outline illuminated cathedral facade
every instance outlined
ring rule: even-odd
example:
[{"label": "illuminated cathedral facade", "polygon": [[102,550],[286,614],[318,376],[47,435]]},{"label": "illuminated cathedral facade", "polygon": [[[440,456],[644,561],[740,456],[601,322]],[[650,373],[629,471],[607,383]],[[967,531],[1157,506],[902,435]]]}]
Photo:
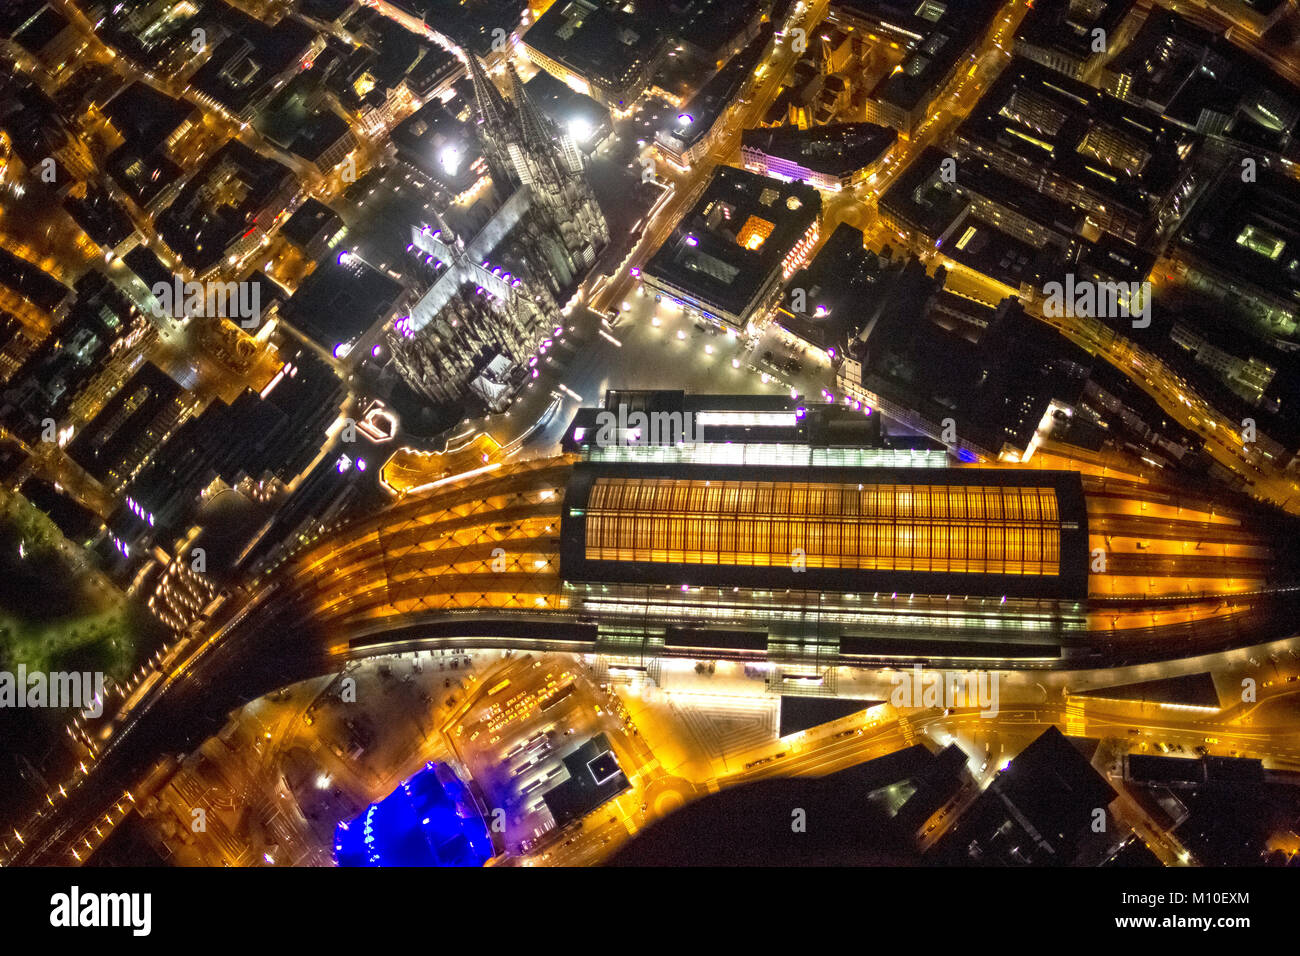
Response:
[{"label": "illuminated cathedral facade", "polygon": [[474,89],[477,130],[495,189],[492,217],[471,236],[457,235],[438,214],[433,224],[412,229],[412,251],[433,270],[434,279],[407,316],[400,317],[389,331],[389,341],[398,371],[412,390],[436,402],[454,401],[472,390],[496,411],[505,406],[530,357],[564,324],[557,296],[574,289],[609,240],[607,224],[584,173],[583,157],[569,136],[552,123],[530,100],[516,71],[510,66],[511,98],[503,97],[473,54],[468,54],[468,66]]}]

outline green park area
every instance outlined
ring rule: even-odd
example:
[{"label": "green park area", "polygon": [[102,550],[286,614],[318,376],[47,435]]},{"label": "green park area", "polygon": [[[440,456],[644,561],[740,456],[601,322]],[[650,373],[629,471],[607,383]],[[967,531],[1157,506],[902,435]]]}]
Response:
[{"label": "green park area", "polygon": [[95,567],[89,555],[77,545],[66,540],[54,523],[19,494],[0,490],[0,668],[12,670],[22,663],[30,671],[99,671],[121,680],[131,672],[141,635],[149,626],[137,607]]}]

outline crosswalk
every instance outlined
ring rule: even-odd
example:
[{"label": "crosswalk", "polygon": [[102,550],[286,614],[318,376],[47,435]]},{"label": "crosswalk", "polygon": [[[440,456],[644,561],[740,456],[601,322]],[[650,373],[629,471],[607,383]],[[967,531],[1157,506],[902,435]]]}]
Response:
[{"label": "crosswalk", "polygon": [[1083,702],[1075,700],[1068,700],[1065,708],[1063,733],[1067,736],[1085,736],[1086,722],[1085,706]]}]

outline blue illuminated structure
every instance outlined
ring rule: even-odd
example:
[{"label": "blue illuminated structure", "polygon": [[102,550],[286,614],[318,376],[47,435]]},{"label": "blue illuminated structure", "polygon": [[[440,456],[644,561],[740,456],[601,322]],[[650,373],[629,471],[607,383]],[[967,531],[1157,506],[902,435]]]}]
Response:
[{"label": "blue illuminated structure", "polygon": [[443,764],[428,763],[423,769],[382,800],[372,804],[356,818],[339,824],[335,832],[334,856],[337,865],[381,867],[480,866],[495,853],[485,823],[466,787],[449,767]]}]

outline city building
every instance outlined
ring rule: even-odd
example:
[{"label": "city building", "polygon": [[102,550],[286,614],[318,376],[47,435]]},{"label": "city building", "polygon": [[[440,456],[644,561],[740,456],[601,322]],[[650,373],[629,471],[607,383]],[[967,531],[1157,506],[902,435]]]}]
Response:
[{"label": "city building", "polygon": [[290,152],[312,163],[320,173],[328,174],[347,159],[357,147],[358,141],[346,120],[332,112],[326,111],[312,116],[306,129],[302,130],[289,145]]},{"label": "city building", "polygon": [[1026,315],[1013,299],[969,322],[971,307],[961,304],[956,311],[943,308],[947,300],[942,298],[919,312],[897,308],[885,311],[850,344],[846,365],[860,363],[860,388],[854,381],[856,368],[842,368],[840,377],[853,394],[898,421],[948,445],[956,455],[987,460],[1026,461],[1080,401],[1092,362],[1089,356],[1046,325]]},{"label": "city building", "polygon": [[1168,253],[1174,260],[1178,275],[1195,291],[1229,305],[1246,319],[1256,337],[1271,339],[1284,348],[1294,349],[1300,341],[1300,258],[1300,185],[1294,177],[1279,171],[1259,168],[1255,182],[1244,182],[1240,168],[1227,167],[1199,199]]},{"label": "city building", "polygon": [[[762,668],[772,688],[820,687],[834,694],[838,667],[932,666],[1046,668],[1116,666],[1287,637],[1299,599],[1292,587],[1300,556],[1290,521],[1241,499],[1212,495],[1205,488],[1150,478],[1121,459],[1075,458],[1056,450],[1046,467],[973,467],[908,435],[868,437],[876,419],[846,405],[774,396],[663,396],[610,392],[596,417],[577,420],[560,456],[494,463],[342,526],[298,557],[280,588],[284,600],[329,633],[350,634],[354,650],[472,632],[491,647],[537,648],[589,655],[609,679],[658,681],[694,661],[732,661]],[[1094,561],[1108,534],[1150,539],[1175,534],[1168,553],[1108,550],[1104,566]],[[1260,548],[1259,558],[1226,559],[1207,551],[1228,541]],[[417,549],[408,545],[413,517],[432,517]],[[1175,520],[1157,503],[1183,509]]]},{"label": "city building", "polygon": [[1203,28],[1169,10],[1153,9],[1131,41],[1106,63],[1099,80],[1109,93],[1204,135],[1236,157],[1274,156],[1300,162],[1300,91],[1216,31]]},{"label": "city building", "polygon": [[151,323],[135,303],[125,297],[102,273],[92,271],[78,280],[74,298],[65,315],[6,383],[0,403],[0,420],[8,430],[31,445],[49,437],[49,422],[55,422],[64,441],[70,436],[65,423],[72,410],[81,407],[91,411],[105,396],[91,385],[102,376],[108,384],[116,374],[126,378],[142,347],[150,342]]},{"label": "city building", "polygon": [[873,322],[888,299],[885,290],[902,275],[903,267],[891,263],[887,255],[877,255],[865,247],[863,232],[842,222],[822,246],[812,261],[790,278],[774,318],[774,325],[791,345],[810,352],[820,361],[835,367],[843,359],[848,342],[865,326]]},{"label": "city building", "polygon": [[1293,771],[1268,767],[1258,758],[1210,755],[1199,745],[1199,757],[1132,753],[1123,756],[1123,789],[1157,827],[1169,833],[1195,865],[1215,867],[1244,867],[1287,864],[1288,855],[1278,849],[1279,836],[1289,830],[1300,800],[1300,777]]},{"label": "city building", "polygon": [[265,158],[237,140],[231,140],[213,154],[181,190],[175,199],[157,218],[158,233],[179,260],[199,278],[206,278],[224,267],[237,265],[258,248],[278,225],[280,218],[302,189],[294,172],[272,159]]},{"label": "city building", "polygon": [[1054,726],[1048,728],[1002,770],[977,799],[946,832],[932,851],[936,862],[956,866],[1039,866],[1098,865],[1108,857],[1114,838],[1110,826],[1095,827],[1097,810],[1106,811],[1119,795],[1079,749]]},{"label": "city building", "polygon": [[686,54],[712,64],[715,69],[719,68],[750,43],[762,29],[763,18],[770,13],[771,0],[742,0],[672,0],[666,12],[678,55]]},{"label": "city building", "polygon": [[821,199],[815,187],[787,182],[730,167],[718,167],[699,201],[683,218],[641,271],[642,283],[657,294],[681,303],[709,320],[741,329],[762,319],[779,294],[781,286],[806,261],[818,239]]},{"label": "city building", "polygon": [[597,149],[613,131],[612,117],[608,108],[557,79],[546,71],[538,70],[527,82],[525,89],[530,100],[551,122],[558,130],[562,130],[570,137],[577,148],[587,152]]},{"label": "city building", "polygon": [[665,53],[670,22],[658,23],[653,14],[636,3],[622,3],[615,0],[558,0],[526,32],[523,43],[526,53],[533,62],[557,78],[615,111],[626,112],[648,86],[660,59]]},{"label": "city building", "polygon": [[1017,57],[1003,71],[952,137],[957,160],[980,159],[1025,187],[1086,210],[1091,226],[1141,246],[1154,234],[1176,225],[1184,214],[1195,185],[1195,166],[1190,160],[1198,138],[1180,126],[1038,64]]},{"label": "city building", "polygon": [[75,298],[73,291],[33,263],[0,247],[0,291],[32,306],[57,319],[65,318]]},{"label": "city building", "polygon": [[239,122],[251,121],[262,106],[293,76],[310,64],[326,41],[310,27],[293,17],[284,17],[272,26],[222,3],[217,16],[206,25],[208,43],[214,44],[210,54],[189,78],[188,85],[198,102]]},{"label": "city building", "polygon": [[[96,164],[89,145],[76,127],[66,119],[56,103],[38,85],[24,81],[20,74],[0,75],[0,145],[18,157],[29,172],[28,183],[62,199],[76,183],[94,179],[96,172]],[[53,182],[47,183],[42,175],[50,158],[55,161]]]},{"label": "city building", "polygon": [[170,549],[174,542],[186,536],[212,489],[284,487],[295,481],[317,457],[346,397],[346,387],[330,366],[308,347],[301,346],[288,352],[284,365],[261,392],[245,391],[230,405],[219,399],[180,426],[125,488],[122,506],[110,517],[109,529],[121,555],[142,555],[157,545]]},{"label": "city building", "polygon": [[95,417],[78,430],[67,445],[67,454],[106,488],[115,491],[123,486],[141,469],[181,422],[193,402],[184,389],[158,367],[147,361],[115,394]]},{"label": "city building", "polygon": [[103,114],[124,142],[106,157],[105,168],[115,185],[146,214],[153,215],[171,203],[184,183],[183,169],[176,160],[178,147],[200,120],[200,110],[188,101],[174,99],[143,82],[137,81],[128,85],[103,106]]},{"label": "city building", "polygon": [[88,186],[84,196],[67,195],[63,198],[62,207],[87,236],[108,256],[120,255],[136,242],[135,226],[127,212],[112,196],[108,191]]},{"label": "city building", "polygon": [[386,797],[368,807],[357,817],[339,824],[335,833],[334,857],[337,865],[347,867],[451,867],[480,866],[496,853],[485,821],[468,788],[458,779],[450,766],[441,763],[427,765]]},{"label": "city building", "polygon": [[188,101],[174,99],[141,80],[126,86],[102,107],[102,112],[125,142],[124,147],[129,147],[141,155],[148,155],[158,150],[171,152],[200,119],[200,110]]},{"label": "city building", "polygon": [[7,382],[13,375],[27,360],[37,345],[25,331],[23,325],[12,313],[0,311],[0,382]]},{"label": "city building", "polygon": [[558,785],[542,792],[541,797],[558,827],[563,827],[585,816],[631,786],[621,767],[605,733],[600,733],[563,758],[564,778]]},{"label": "city building", "polygon": [[878,32],[899,43],[908,52],[899,67],[882,78],[870,92],[866,106],[866,120],[893,127],[906,137],[931,114],[932,104],[968,62],[968,57],[988,31],[1001,7],[997,0],[976,0],[960,5],[926,1],[917,5],[896,3],[891,0],[837,0],[834,6],[836,18],[842,22],[863,29],[870,34]]},{"label": "city building", "polygon": [[282,237],[300,251],[305,258],[311,261],[320,260],[341,241],[346,232],[346,228],[341,218],[321,201],[309,197],[286,221],[280,231]]},{"label": "city building", "polygon": [[655,135],[655,143],[664,157],[681,168],[687,168],[708,154],[731,129],[738,112],[745,104],[745,93],[753,83],[755,68],[770,48],[774,32],[771,24],[767,24],[745,48],[709,79]]},{"label": "city building", "polygon": [[[176,80],[195,68],[194,29],[209,31],[213,28],[212,16],[232,9],[223,3],[200,6],[185,0],[144,0],[127,4],[120,0],[87,0],[82,9],[88,21],[96,25],[96,32],[103,42],[144,72]],[[209,41],[218,42],[217,32],[206,34]]]},{"label": "city building", "polygon": [[870,180],[875,173],[890,160],[898,135],[896,130],[870,123],[842,123],[803,129],[787,126],[764,129],[748,129],[743,132],[741,155],[745,168],[772,177],[802,182],[830,191],[846,189]]},{"label": "city building", "polygon": [[979,220],[1021,242],[1042,249],[1051,245],[1062,259],[1075,259],[1083,244],[1087,213],[1070,203],[1025,189],[1024,185],[975,157],[960,162],[934,147],[927,147],[879,198],[880,218],[903,239],[950,252],[954,242],[961,238],[969,220]]},{"label": "city building", "polygon": [[1016,33],[1014,47],[1015,54],[1034,61],[1080,81],[1092,82],[1111,52],[1124,46],[1129,30],[1125,22],[1135,5],[1135,0],[1091,0],[1085,3],[1074,0],[1038,0],[1025,14]]},{"label": "city building", "polygon": [[70,21],[47,3],[43,3],[19,26],[9,36],[13,43],[39,62],[52,75],[57,75],[85,45],[80,33]]},{"label": "city building", "polygon": [[1292,398],[1300,378],[1300,362],[1294,350],[1283,347],[1281,341],[1253,325],[1249,319],[1190,289],[1171,289],[1153,305],[1150,326],[1131,331],[1135,342],[1158,357],[1173,373],[1189,383],[1198,395],[1230,420],[1255,422],[1254,451],[1281,465],[1293,467],[1300,445],[1300,410]]},{"label": "city building", "polygon": [[380,341],[382,328],[409,302],[408,290],[396,279],[366,262],[347,249],[329,253],[301,284],[281,310],[281,317],[326,353],[341,361],[353,353],[366,354]]},{"label": "city building", "polygon": [[435,99],[422,107],[395,127],[391,135],[391,142],[396,148],[398,159],[414,169],[454,197],[466,196],[488,172],[480,145],[470,126],[457,118],[447,106]]}]

